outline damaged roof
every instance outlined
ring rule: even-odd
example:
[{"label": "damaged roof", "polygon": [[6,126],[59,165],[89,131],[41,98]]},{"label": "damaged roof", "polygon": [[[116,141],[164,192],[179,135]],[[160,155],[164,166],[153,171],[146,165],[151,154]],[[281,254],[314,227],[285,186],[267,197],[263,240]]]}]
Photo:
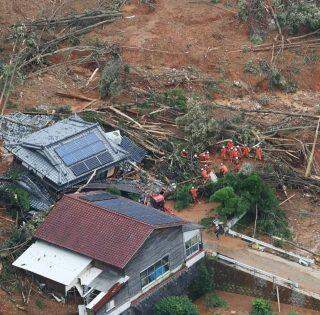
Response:
[{"label": "damaged roof", "polygon": [[96,170],[108,169],[114,165],[129,158],[130,154],[118,145],[107,138],[105,133],[98,124],[91,123],[87,122],[76,116],[62,120],[46,128],[30,134],[23,138],[18,144],[5,146],[11,152],[36,174],[42,178],[48,179],[54,186],[58,190],[66,186],[82,181]]},{"label": "damaged roof", "polygon": [[[73,251],[121,269],[128,263],[150,235],[156,229],[183,225],[186,222],[179,218],[168,215],[150,207],[143,207],[143,205],[134,202],[145,214],[140,217],[135,213],[124,212],[120,206],[110,205],[108,207],[102,206],[93,201],[84,200],[84,195],[78,194],[66,195],[57,203],[44,222],[36,232],[35,237],[53,244]],[[107,200],[125,199],[115,196],[112,199],[108,193]],[[101,201],[102,196],[99,194],[97,202]],[[156,216],[154,220],[149,219],[152,215]]]}]

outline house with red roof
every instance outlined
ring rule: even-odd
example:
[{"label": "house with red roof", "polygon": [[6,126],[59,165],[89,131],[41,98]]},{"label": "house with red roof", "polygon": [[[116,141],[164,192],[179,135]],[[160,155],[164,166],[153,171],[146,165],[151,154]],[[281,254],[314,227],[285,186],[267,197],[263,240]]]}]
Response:
[{"label": "house with red roof", "polygon": [[33,274],[50,289],[54,288],[55,292],[59,292],[66,296],[75,290],[83,302],[78,309],[80,314],[130,314],[135,303],[150,292],[154,292],[159,284],[164,283],[174,275],[189,268],[204,257],[204,253],[202,249],[201,230],[200,226],[185,221],[180,218],[122,197],[112,195],[105,192],[96,192],[88,194],[80,194],[66,195],[61,198],[35,233],[35,242],[12,264]]}]

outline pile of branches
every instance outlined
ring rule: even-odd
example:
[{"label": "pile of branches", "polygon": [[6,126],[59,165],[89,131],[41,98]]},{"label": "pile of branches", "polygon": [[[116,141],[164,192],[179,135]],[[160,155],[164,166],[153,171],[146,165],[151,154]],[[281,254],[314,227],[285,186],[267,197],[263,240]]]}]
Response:
[{"label": "pile of branches", "polygon": [[[99,58],[112,50],[112,45],[87,45],[77,46],[80,42],[79,37],[95,29],[122,17],[121,11],[115,10],[113,11],[93,11],[82,14],[58,18],[52,18],[25,23],[16,24],[12,26],[10,35],[5,39],[9,42],[12,42],[12,52],[10,60],[2,67],[5,71],[0,71],[0,86],[2,90],[0,96],[1,114],[3,114],[6,104],[13,89],[13,86],[17,78],[24,76],[29,71],[34,70],[35,66],[43,65],[48,63],[48,57],[59,54],[66,53],[70,54],[74,51],[81,51],[84,56],[77,60],[69,60],[69,63],[81,63],[99,59]],[[60,48],[59,46],[64,43],[68,42],[67,47]]]}]

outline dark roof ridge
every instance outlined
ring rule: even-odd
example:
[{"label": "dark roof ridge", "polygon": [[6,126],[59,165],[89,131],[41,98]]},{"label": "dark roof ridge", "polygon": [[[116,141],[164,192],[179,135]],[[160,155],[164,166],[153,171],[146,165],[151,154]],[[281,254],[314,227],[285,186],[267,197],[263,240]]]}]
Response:
[{"label": "dark roof ridge", "polygon": [[76,197],[75,194],[73,194],[67,195],[67,194],[62,197],[63,198],[68,198],[79,201],[92,206],[100,210],[109,212],[110,213],[117,216],[126,218],[144,225],[147,226],[152,227],[154,230],[155,226],[142,221],[136,219],[130,216],[125,215],[111,210],[106,208],[102,206],[100,206],[92,202],[87,201],[87,200]]}]

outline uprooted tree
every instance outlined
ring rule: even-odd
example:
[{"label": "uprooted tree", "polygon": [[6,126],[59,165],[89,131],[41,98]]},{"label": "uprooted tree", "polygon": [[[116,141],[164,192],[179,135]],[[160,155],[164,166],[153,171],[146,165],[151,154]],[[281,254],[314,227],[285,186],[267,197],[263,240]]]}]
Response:
[{"label": "uprooted tree", "polygon": [[206,191],[206,194],[210,195],[210,200],[219,202],[220,204],[214,211],[220,215],[225,219],[229,219],[242,213],[248,211],[248,213],[253,219],[258,210],[258,216],[257,227],[263,232],[270,234],[281,236],[287,238],[291,238],[291,233],[288,228],[288,224],[286,220],[285,212],[281,209],[273,189],[266,184],[258,174],[254,173],[247,175],[240,173],[236,175],[232,174],[228,174],[224,177],[218,180],[217,184],[210,184]]}]

